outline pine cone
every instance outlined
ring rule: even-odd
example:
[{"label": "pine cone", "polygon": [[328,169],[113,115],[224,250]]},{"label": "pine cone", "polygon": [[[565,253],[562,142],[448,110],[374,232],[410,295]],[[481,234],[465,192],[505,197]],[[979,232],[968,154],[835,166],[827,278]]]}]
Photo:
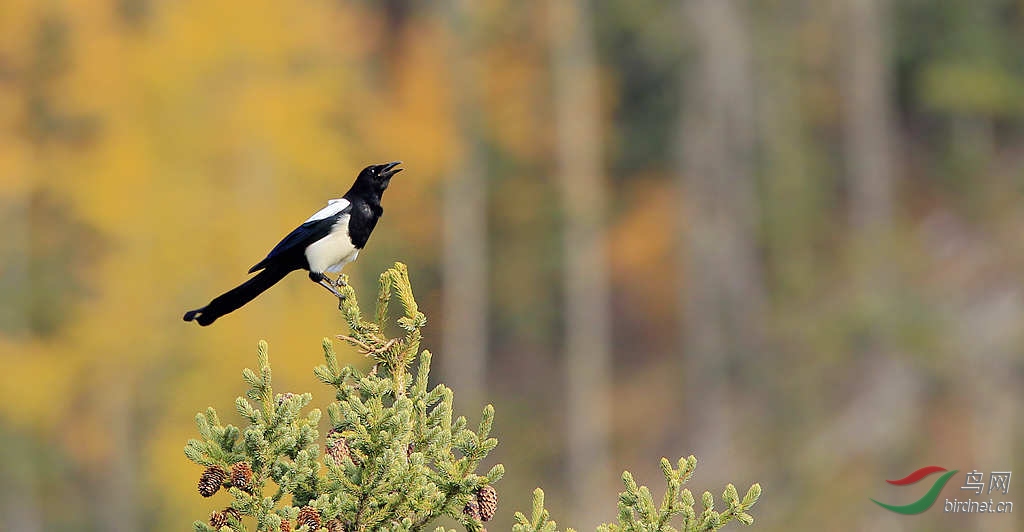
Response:
[{"label": "pine cone", "polygon": [[204,497],[210,497],[216,493],[220,488],[228,475],[227,471],[222,467],[214,465],[206,468],[199,479],[198,486],[199,493]]},{"label": "pine cone", "polygon": [[230,518],[232,517],[237,520],[241,520],[241,514],[236,508],[228,507],[221,511],[215,511],[211,514],[209,522],[210,526],[218,531],[222,527],[230,524]]},{"label": "pine cone", "polygon": [[219,511],[215,511],[210,514],[209,524],[213,529],[218,530],[223,526],[227,525],[227,517],[223,512]]},{"label": "pine cone", "polygon": [[344,438],[339,437],[335,439],[329,440],[327,444],[327,451],[334,460],[337,465],[343,466],[345,457],[346,458],[352,459],[348,446]]},{"label": "pine cone", "polygon": [[349,458],[357,467],[361,466],[361,462],[357,455],[351,453],[351,452],[344,437],[337,437],[337,438],[330,440],[327,445],[327,451],[334,459],[336,464],[343,465],[344,461],[344,458]]},{"label": "pine cone", "polygon": [[414,444],[410,442],[407,447],[407,458],[411,457],[411,453],[412,455],[414,451]]},{"label": "pine cone", "polygon": [[469,501],[463,509],[463,513],[473,519],[479,521],[481,518],[480,510],[480,506],[477,501],[475,496],[469,500]]},{"label": "pine cone", "polygon": [[496,490],[490,485],[485,485],[478,489],[476,496],[479,506],[479,511],[482,521],[490,521],[496,513],[498,501]]},{"label": "pine cone", "polygon": [[300,509],[296,523],[298,527],[307,526],[310,531],[317,531],[321,526],[322,522],[318,511],[310,506],[305,506]]},{"label": "pine cone", "polygon": [[326,529],[330,532],[345,532],[345,527],[340,519],[335,518],[329,521],[326,525]]},{"label": "pine cone", "polygon": [[292,530],[292,525],[290,521],[286,519],[282,518],[279,528],[280,532],[291,532]]},{"label": "pine cone", "polygon": [[254,489],[253,480],[253,472],[248,462],[239,462],[233,465],[230,476],[230,481],[232,485],[252,495]]}]

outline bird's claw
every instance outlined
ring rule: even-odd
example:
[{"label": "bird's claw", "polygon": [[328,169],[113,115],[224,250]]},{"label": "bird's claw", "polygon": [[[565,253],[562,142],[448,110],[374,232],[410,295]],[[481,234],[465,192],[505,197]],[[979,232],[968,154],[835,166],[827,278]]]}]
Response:
[{"label": "bird's claw", "polygon": [[326,289],[342,301],[347,297],[338,291],[335,287],[334,282],[324,282],[324,279],[317,283]]}]

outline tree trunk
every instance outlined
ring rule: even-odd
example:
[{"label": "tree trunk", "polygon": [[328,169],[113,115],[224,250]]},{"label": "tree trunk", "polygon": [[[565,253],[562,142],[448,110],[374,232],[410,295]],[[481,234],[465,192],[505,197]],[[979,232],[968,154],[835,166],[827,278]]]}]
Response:
[{"label": "tree trunk", "polygon": [[478,44],[473,37],[472,2],[465,0],[448,0],[444,5],[444,16],[449,29],[452,96],[462,151],[444,189],[444,251],[442,255],[443,281],[443,346],[445,355],[442,369],[446,380],[470,409],[483,408],[483,392],[486,376],[488,285],[486,190],[484,178],[485,164],[481,140],[480,110],[477,82],[478,76],[474,69],[473,53]]},{"label": "tree trunk", "polygon": [[[888,74],[884,59],[888,56],[884,35],[882,12],[883,0],[845,0],[840,6],[838,25],[840,37],[840,82],[843,110],[843,125],[848,221],[852,245],[855,277],[852,281],[856,296],[853,302],[870,316],[866,339],[860,353],[854,353],[861,365],[886,372],[869,381],[876,384],[892,378],[901,361],[893,357],[892,346],[885,329],[891,271],[886,265],[888,232],[891,228],[893,211],[890,115],[888,95]],[[873,423],[874,427],[890,424],[887,440],[897,442],[907,437],[905,427],[913,425],[920,399],[914,391],[919,388],[918,379],[913,373],[902,382],[890,382],[873,396],[879,396],[881,390],[889,390],[888,399],[879,405],[861,404],[861,397],[848,401],[850,408],[835,417],[831,427],[820,432],[837,437],[842,444],[835,455],[838,462],[848,459],[852,454],[865,449],[863,412],[876,415],[884,411],[880,422]],[[864,523],[872,529],[882,525],[882,516],[867,516]],[[855,404],[863,414],[856,415]],[[872,397],[871,391],[862,395]],[[901,405],[895,411],[892,405]]]},{"label": "tree trunk", "polygon": [[843,76],[844,128],[848,181],[850,223],[856,232],[871,233],[890,224],[892,217],[893,166],[891,156],[890,112],[888,96],[889,78],[885,60],[888,55],[883,26],[883,0],[845,0],[843,18],[846,38],[843,48]]},{"label": "tree trunk", "polygon": [[609,443],[611,342],[605,223],[606,185],[602,171],[597,66],[590,7],[589,3],[579,0],[549,3],[549,36],[552,47],[557,170],[564,214],[564,264],[568,443],[568,479],[573,506],[572,520],[584,528],[593,527],[606,513],[606,496],[610,487],[610,458]]},{"label": "tree trunk", "polygon": [[4,438],[5,444],[0,450],[0,460],[3,460],[5,472],[0,476],[0,509],[5,529],[22,532],[39,532],[44,530],[43,517],[45,513],[41,507],[40,494],[41,490],[37,460],[31,445],[25,445],[17,433],[11,434],[8,427],[0,425],[0,433]]},{"label": "tree trunk", "polygon": [[[142,529],[140,503],[146,502],[139,496],[139,448],[141,444],[135,429],[136,418],[134,394],[135,388],[123,380],[114,379],[113,385],[108,378],[102,383],[98,397],[102,414],[108,421],[109,438],[117,444],[110,449],[107,466],[97,474],[97,483],[101,489],[96,494],[99,522],[103,530],[114,532],[130,532]],[[130,383],[130,378],[123,376]]]},{"label": "tree trunk", "polygon": [[683,6],[683,23],[693,40],[696,64],[684,71],[684,102],[681,123],[679,181],[682,200],[680,249],[685,267],[682,294],[686,403],[690,423],[686,424],[687,447],[700,456],[707,470],[727,473],[726,463],[737,454],[730,452],[735,421],[729,402],[730,371],[744,359],[756,356],[761,346],[760,327],[763,287],[756,243],[757,205],[755,199],[754,153],[755,125],[750,53],[743,2],[731,0],[687,0]]},{"label": "tree trunk", "polygon": [[889,245],[893,220],[893,165],[890,148],[893,142],[890,127],[889,77],[885,59],[888,55],[884,29],[883,0],[844,0],[839,21],[842,40],[840,55],[842,97],[844,109],[843,125],[849,224],[853,248],[854,286],[857,298],[854,302],[870,319],[867,342],[860,358],[869,362],[872,357],[892,355],[891,336],[887,330],[886,314],[893,311],[890,286],[894,282],[889,264],[891,253],[899,252]]}]

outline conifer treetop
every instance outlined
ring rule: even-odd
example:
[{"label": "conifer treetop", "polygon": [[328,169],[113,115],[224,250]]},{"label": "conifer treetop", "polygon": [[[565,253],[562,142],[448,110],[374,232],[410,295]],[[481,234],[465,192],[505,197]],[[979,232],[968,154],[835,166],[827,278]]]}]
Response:
[{"label": "conifer treetop", "polygon": [[[474,429],[465,417],[453,415],[453,390],[441,384],[429,388],[430,352],[420,349],[421,331],[427,320],[416,304],[405,265],[398,263],[380,276],[376,310],[373,321],[365,321],[352,286],[341,287],[344,298],[339,306],[350,332],[337,336],[369,358],[372,366],[364,373],[354,365],[340,365],[331,339],[322,342],[325,363],[313,369],[317,378],[334,389],[334,401],[327,405],[329,428],[321,448],[318,427],[322,416],[319,408],[303,412],[312,400],[312,394],[274,394],[267,342],[259,341],[257,352],[258,370],[244,369],[243,378],[250,387],[245,396],[236,399],[236,409],[248,424],[245,428],[222,424],[213,407],[196,416],[200,438],[189,440],[184,453],[194,462],[207,468],[201,478],[202,493],[217,498],[216,487],[224,487],[234,512],[218,511],[208,522],[195,521],[196,531],[233,530],[277,531],[281,530],[410,531],[425,530],[443,515],[455,519],[469,532],[484,529],[479,518],[463,511],[484,487],[493,485],[505,472],[500,463],[481,474],[476,470],[498,442],[491,435],[494,407],[487,405]],[[399,335],[388,337],[389,303],[397,296],[403,312],[395,321]],[[210,485],[230,470],[220,486]]]}]

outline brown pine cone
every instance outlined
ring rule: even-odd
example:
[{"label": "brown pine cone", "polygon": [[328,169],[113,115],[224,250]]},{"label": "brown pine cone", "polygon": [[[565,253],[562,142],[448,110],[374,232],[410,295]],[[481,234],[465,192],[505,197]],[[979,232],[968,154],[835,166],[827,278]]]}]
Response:
[{"label": "brown pine cone", "polygon": [[230,477],[230,484],[250,494],[252,494],[255,487],[253,483],[253,472],[248,462],[238,462],[232,466]]},{"label": "brown pine cone", "polygon": [[463,509],[463,513],[469,517],[475,520],[479,521],[481,518],[480,510],[480,506],[477,501],[476,497],[472,497]]},{"label": "brown pine cone", "polygon": [[211,514],[209,522],[210,526],[218,531],[222,527],[230,524],[230,518],[232,517],[236,520],[241,520],[241,514],[236,508],[228,507],[221,511],[215,511]]},{"label": "brown pine cone", "polygon": [[329,440],[327,444],[327,452],[334,460],[337,465],[343,466],[345,458],[352,458],[345,439],[341,437],[337,437],[337,438]]},{"label": "brown pine cone", "polygon": [[304,526],[304,525],[308,527],[311,532],[317,530],[322,526],[322,521],[319,512],[315,509],[309,506],[305,506],[300,509],[296,523],[298,527]]},{"label": "brown pine cone", "polygon": [[349,458],[357,467],[361,467],[361,461],[357,455],[352,453],[345,438],[339,436],[328,441],[327,446],[327,451],[334,459],[336,464],[340,466],[344,464],[344,458]]},{"label": "brown pine cone", "polygon": [[330,532],[345,532],[345,527],[340,519],[335,518],[329,521],[326,525],[326,529]]},{"label": "brown pine cone", "polygon": [[220,466],[214,465],[206,468],[199,479],[198,486],[199,493],[204,497],[210,497],[216,493],[220,488],[228,475],[227,471]]},{"label": "brown pine cone", "polygon": [[490,521],[494,516],[496,512],[498,502],[496,490],[490,485],[486,485],[479,488],[476,495],[479,506],[479,510],[482,521]]},{"label": "brown pine cone", "polygon": [[223,512],[219,511],[215,511],[210,514],[209,524],[213,529],[218,530],[223,526],[227,524],[227,517]]},{"label": "brown pine cone", "polygon": [[279,528],[280,532],[291,532],[292,530],[292,526],[291,522],[287,519],[282,518],[282,520]]}]

